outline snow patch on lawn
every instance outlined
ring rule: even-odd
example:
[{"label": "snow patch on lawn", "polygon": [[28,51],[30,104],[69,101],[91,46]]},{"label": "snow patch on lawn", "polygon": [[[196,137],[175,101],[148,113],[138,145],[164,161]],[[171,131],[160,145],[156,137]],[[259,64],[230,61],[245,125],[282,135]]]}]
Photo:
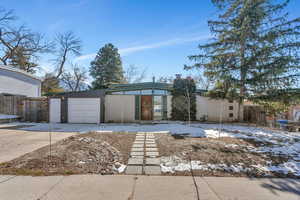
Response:
[{"label": "snow patch on lawn", "polygon": [[259,165],[252,165],[252,167],[256,168],[256,169],[267,173],[270,172],[275,172],[283,174],[292,174],[296,176],[300,176],[300,162],[297,162],[289,161],[287,162],[286,162],[276,166],[274,165],[265,166]]},{"label": "snow patch on lawn", "polygon": [[192,160],[191,162],[183,160],[176,156],[172,156],[168,157],[161,157],[161,171],[164,173],[171,173],[187,171],[195,170],[210,171],[221,171],[237,173],[249,172],[253,171],[257,172],[261,172],[262,175],[269,176],[273,172],[281,174],[292,174],[296,176],[300,176],[300,162],[295,162],[289,161],[276,166],[271,164],[271,163],[267,166],[257,165],[245,166],[242,162],[235,165],[229,165],[222,163],[218,164],[214,164],[204,163],[200,161]]},{"label": "snow patch on lawn", "polygon": [[167,173],[174,173],[177,171],[181,172],[186,171],[194,170],[213,171],[218,170],[237,173],[244,172],[251,170],[250,168],[244,167],[242,163],[238,165],[228,165],[223,163],[221,164],[205,164],[200,161],[192,160],[191,162],[183,160],[176,156],[171,156],[169,157],[162,157],[161,160],[161,168],[162,172]]}]

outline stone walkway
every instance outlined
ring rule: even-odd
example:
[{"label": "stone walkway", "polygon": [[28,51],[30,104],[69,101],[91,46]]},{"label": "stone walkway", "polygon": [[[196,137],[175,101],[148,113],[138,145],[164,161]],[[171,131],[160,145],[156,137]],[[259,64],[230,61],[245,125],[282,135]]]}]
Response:
[{"label": "stone walkway", "polygon": [[160,164],[160,160],[157,146],[155,140],[155,136],[151,133],[146,133],[142,132],[136,134],[136,138],[133,144],[125,173],[131,175],[139,175],[143,174],[148,175],[160,175],[161,173]]}]

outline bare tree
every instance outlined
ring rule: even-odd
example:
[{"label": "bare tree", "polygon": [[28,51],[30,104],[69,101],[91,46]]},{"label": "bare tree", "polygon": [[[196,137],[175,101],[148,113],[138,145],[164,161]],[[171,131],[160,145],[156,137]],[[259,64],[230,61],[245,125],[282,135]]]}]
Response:
[{"label": "bare tree", "polygon": [[160,76],[159,78],[158,76],[157,82],[166,83],[171,83],[169,84],[173,83],[174,79],[172,76]]},{"label": "bare tree", "polygon": [[145,79],[146,75],[146,73],[147,69],[145,68],[141,70],[139,70],[135,65],[131,65],[125,70],[124,74],[124,78],[127,83],[137,83],[141,82]]},{"label": "bare tree", "polygon": [[3,8],[0,8],[0,26],[7,26],[10,22],[15,20],[16,18],[16,16],[14,14],[12,10],[7,10]]},{"label": "bare tree", "polygon": [[18,27],[14,27],[13,23],[16,19],[11,10],[7,11],[4,9],[0,9],[0,62],[4,65],[10,64],[14,66],[22,69],[28,72],[34,72],[34,69],[37,65],[33,62],[38,59],[38,55],[41,53],[49,52],[50,48],[50,43],[44,42],[44,38],[41,34],[33,32],[24,25]]},{"label": "bare tree", "polygon": [[87,79],[87,71],[84,69],[76,65],[72,65],[72,70],[67,72],[63,72],[60,79],[63,83],[66,89],[70,91],[78,91],[83,90],[87,88],[87,84],[85,83]]},{"label": "bare tree", "polygon": [[56,77],[59,78],[63,72],[65,64],[68,59],[68,57],[72,55],[77,56],[81,54],[82,43],[80,39],[76,37],[74,33],[70,31],[71,32],[61,33],[63,34],[58,34],[56,38],[56,42],[58,46],[58,52],[56,60],[55,58],[57,65],[57,73]]}]

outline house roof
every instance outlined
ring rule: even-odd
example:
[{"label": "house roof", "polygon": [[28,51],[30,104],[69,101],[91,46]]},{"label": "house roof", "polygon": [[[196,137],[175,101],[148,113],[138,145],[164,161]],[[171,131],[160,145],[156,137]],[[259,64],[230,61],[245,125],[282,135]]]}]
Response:
[{"label": "house roof", "polygon": [[155,82],[145,82],[143,83],[123,84],[114,84],[110,85],[110,87],[106,90],[110,92],[121,91],[125,91],[142,90],[171,90],[172,88],[172,84]]},{"label": "house roof", "polygon": [[80,91],[76,91],[72,92],[72,91],[67,92],[51,93],[46,94],[46,96],[53,97],[71,97],[97,97],[104,96],[105,94],[105,90],[103,89],[98,89],[96,90],[92,90]]},{"label": "house roof", "polygon": [[42,79],[25,71],[20,69],[18,69],[14,67],[7,65],[0,65],[0,70],[12,71],[13,72],[19,73],[26,76],[31,78],[34,79],[41,81],[42,81]]}]

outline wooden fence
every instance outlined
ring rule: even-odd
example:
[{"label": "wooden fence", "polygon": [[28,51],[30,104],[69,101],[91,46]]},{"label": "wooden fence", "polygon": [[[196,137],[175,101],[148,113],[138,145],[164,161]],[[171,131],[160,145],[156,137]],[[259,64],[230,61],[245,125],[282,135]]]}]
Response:
[{"label": "wooden fence", "polygon": [[23,111],[22,110],[22,101],[26,98],[23,96],[8,96],[0,95],[0,113],[4,114],[13,115],[21,115]]},{"label": "wooden fence", "polygon": [[13,115],[17,115],[19,116],[21,121],[36,122],[48,122],[48,99],[45,97],[35,98],[31,98],[23,96],[10,96],[0,95],[0,113],[3,114]]},{"label": "wooden fence", "polygon": [[254,123],[262,125],[266,125],[266,113],[263,108],[263,107],[256,105],[244,105],[243,110],[244,108],[244,120],[245,122]]}]

